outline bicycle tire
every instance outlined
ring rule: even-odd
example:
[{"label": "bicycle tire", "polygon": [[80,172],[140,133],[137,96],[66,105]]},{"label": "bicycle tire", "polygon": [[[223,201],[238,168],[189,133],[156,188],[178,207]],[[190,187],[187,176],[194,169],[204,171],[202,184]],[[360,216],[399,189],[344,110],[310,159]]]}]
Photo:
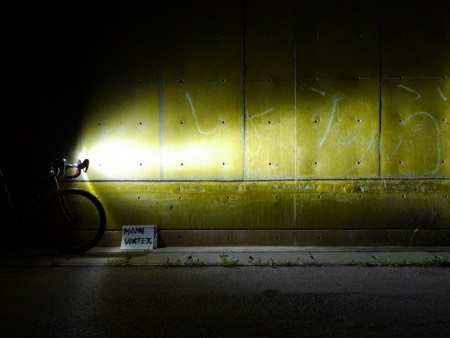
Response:
[{"label": "bicycle tire", "polygon": [[91,249],[97,245],[104,235],[106,228],[106,214],[103,206],[99,200],[91,193],[85,190],[76,188],[68,188],[62,190],[62,196],[66,201],[67,205],[74,217],[73,221],[69,221],[64,212],[57,194],[53,195],[45,204],[43,218],[49,244],[60,252],[68,254],[81,254]]}]

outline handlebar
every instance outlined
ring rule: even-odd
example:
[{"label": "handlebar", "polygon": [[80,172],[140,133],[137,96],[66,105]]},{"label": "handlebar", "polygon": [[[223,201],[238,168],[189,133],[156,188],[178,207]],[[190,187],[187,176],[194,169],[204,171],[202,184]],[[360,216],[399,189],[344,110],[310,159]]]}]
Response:
[{"label": "handlebar", "polygon": [[[57,159],[50,163],[51,170],[50,171],[51,175],[57,177],[61,175],[65,178],[71,179],[76,178],[81,174],[81,171],[87,172],[89,165],[89,159],[84,159],[83,161],[79,160],[76,162],[68,162],[64,159]],[[74,169],[72,173],[67,173],[65,169]]]}]

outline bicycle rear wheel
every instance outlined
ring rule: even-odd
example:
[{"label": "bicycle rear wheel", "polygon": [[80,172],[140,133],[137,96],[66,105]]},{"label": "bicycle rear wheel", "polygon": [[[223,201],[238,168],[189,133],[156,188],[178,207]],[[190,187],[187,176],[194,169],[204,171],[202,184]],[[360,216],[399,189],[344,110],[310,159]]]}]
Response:
[{"label": "bicycle rear wheel", "polygon": [[[50,241],[50,244],[61,252],[71,254],[81,254],[91,249],[98,244],[104,234],[106,227],[106,215],[103,207],[100,201],[91,193],[82,189],[72,188],[62,190],[61,196],[64,200],[67,206],[67,210],[61,204],[60,198],[55,194],[46,204],[44,211],[44,220],[47,231],[47,237]],[[70,217],[66,214],[69,210]]]}]

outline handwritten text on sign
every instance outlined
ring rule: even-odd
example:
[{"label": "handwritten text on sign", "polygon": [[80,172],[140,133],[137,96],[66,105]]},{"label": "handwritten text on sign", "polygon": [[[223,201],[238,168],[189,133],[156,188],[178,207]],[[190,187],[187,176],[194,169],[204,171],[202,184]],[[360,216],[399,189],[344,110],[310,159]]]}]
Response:
[{"label": "handwritten text on sign", "polygon": [[122,236],[121,249],[145,249],[143,250],[153,249],[157,247],[156,238],[156,225],[127,225],[122,227]]}]

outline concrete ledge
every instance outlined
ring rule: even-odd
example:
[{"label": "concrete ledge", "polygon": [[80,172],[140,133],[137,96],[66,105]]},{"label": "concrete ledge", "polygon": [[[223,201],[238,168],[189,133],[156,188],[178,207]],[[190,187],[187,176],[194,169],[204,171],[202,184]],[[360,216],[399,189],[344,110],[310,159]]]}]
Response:
[{"label": "concrete ledge", "polygon": [[0,266],[101,266],[106,267],[140,265],[184,266],[274,266],[335,265],[390,266],[421,265],[450,266],[450,247],[324,247],[290,247],[262,246],[254,247],[248,246],[246,247],[172,247],[160,248],[149,251],[122,250],[118,247],[97,247],[84,254],[71,256],[60,253],[50,249],[24,249],[3,253],[0,262]]}]

